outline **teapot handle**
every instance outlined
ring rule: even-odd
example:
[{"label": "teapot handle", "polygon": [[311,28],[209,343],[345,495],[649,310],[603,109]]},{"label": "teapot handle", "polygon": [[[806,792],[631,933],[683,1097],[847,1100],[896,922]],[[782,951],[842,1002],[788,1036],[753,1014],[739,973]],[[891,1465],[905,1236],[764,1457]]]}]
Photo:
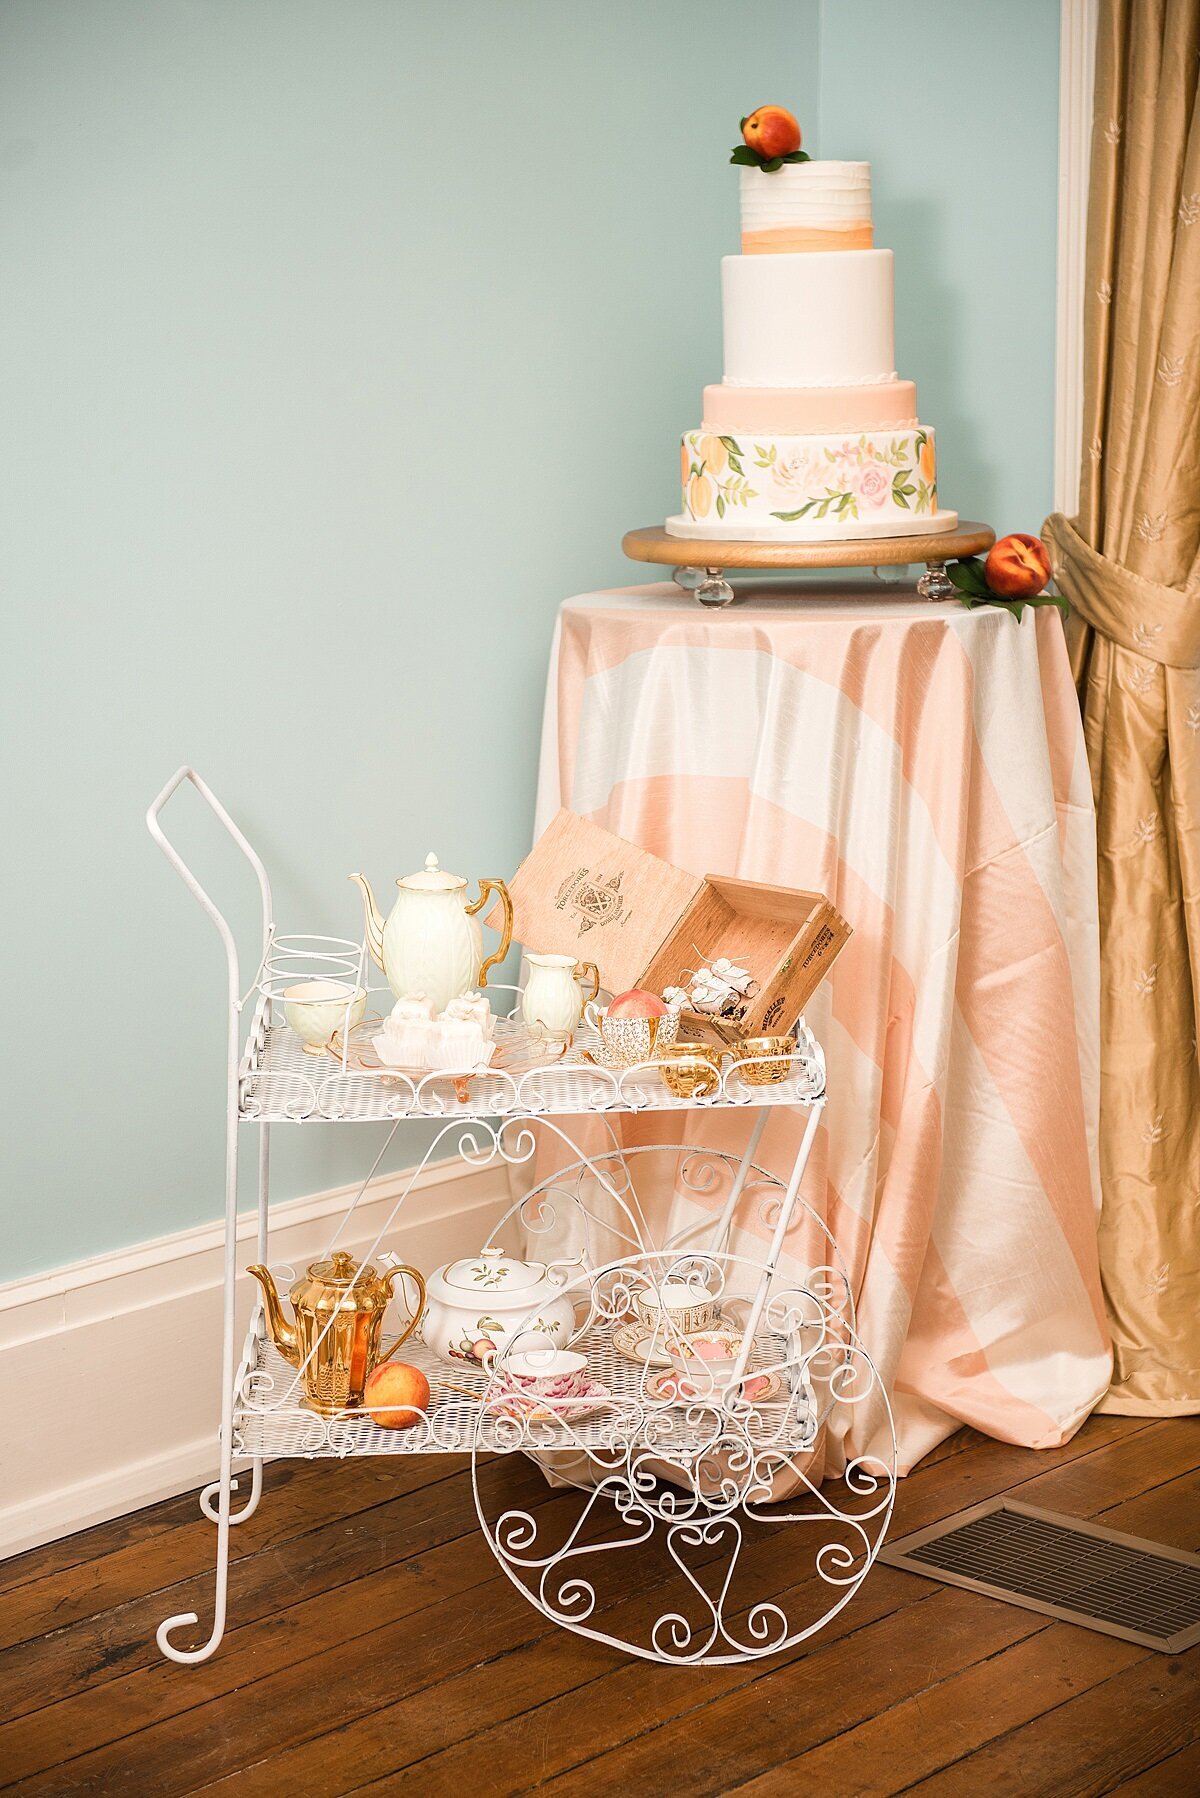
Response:
[{"label": "teapot handle", "polygon": [[416,1329],[425,1307],[426,1291],[424,1278],[417,1270],[409,1266],[396,1264],[392,1270],[393,1280],[407,1276],[415,1282],[417,1293],[417,1299],[408,1325],[386,1350],[378,1358],[376,1365],[380,1365],[387,1360],[406,1342]]},{"label": "teapot handle", "polygon": [[480,990],[486,987],[488,971],[496,964],[503,961],[511,946],[513,927],[513,905],[508,889],[503,880],[481,879],[478,899],[466,907],[468,915],[474,915],[482,909],[489,897],[498,897],[503,907],[504,919],[500,945],[496,952],[482,962],[479,969],[478,982]]}]

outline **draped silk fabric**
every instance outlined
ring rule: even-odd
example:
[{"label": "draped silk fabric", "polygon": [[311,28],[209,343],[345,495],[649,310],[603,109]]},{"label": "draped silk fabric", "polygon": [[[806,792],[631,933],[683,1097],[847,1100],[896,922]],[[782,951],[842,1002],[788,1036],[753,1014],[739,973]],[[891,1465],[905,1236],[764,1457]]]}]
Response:
[{"label": "draped silk fabric", "polygon": [[[1107,1388],[1110,1364],[1096,1249],[1098,948],[1094,819],[1079,713],[1058,612],[1010,614],[918,601],[909,589],[875,583],[811,593],[802,607],[761,597],[713,617],[669,587],[588,596],[562,607],[551,666],[538,801],[539,832],[562,803],[687,869],[827,892],[856,932],[808,1007],[807,1019],[827,1052],[830,1095],[802,1192],[839,1241],[854,1285],[861,1336],[893,1398],[903,1471],[964,1422],[1007,1441],[1045,1447],[1065,1441]],[[740,1154],[750,1125],[744,1111],[621,1119],[625,1144],[687,1141]],[[724,1193],[689,1189],[681,1163],[638,1189],[656,1239],[720,1207]],[[885,1447],[878,1412],[847,1405],[829,1434],[828,1461]],[[805,1117],[785,1107],[771,1113],[758,1158],[779,1178],[789,1174]],[[801,1217],[786,1244],[790,1269],[829,1259]],[[734,1248],[761,1261],[763,1224],[751,1213]],[[737,942],[697,947],[737,957]]]},{"label": "draped silk fabric", "polygon": [[1200,101],[1200,0],[1101,0],[1087,245],[1084,442],[1079,516],[1054,516],[1044,527],[1058,585],[1072,605],[1071,639],[1097,814],[1101,932],[1101,1263],[1114,1349],[1114,1381],[1101,1409],[1162,1416],[1200,1410],[1200,1076],[1196,1037],[1200,1003]]}]

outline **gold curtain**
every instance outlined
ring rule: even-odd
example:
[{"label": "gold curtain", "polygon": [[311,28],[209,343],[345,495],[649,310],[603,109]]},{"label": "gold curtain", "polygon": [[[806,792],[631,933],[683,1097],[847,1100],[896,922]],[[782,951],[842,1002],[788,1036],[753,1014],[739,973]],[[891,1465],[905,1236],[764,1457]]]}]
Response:
[{"label": "gold curtain", "polygon": [[1079,515],[1048,519],[1045,531],[1058,584],[1073,606],[1070,632],[1098,818],[1102,967],[1101,1028],[1101,1259],[1114,1342],[1114,1381],[1102,1410],[1163,1416],[1200,1410],[1200,897],[1200,105],[1200,0],[1101,0],[1087,241],[1084,432]]}]

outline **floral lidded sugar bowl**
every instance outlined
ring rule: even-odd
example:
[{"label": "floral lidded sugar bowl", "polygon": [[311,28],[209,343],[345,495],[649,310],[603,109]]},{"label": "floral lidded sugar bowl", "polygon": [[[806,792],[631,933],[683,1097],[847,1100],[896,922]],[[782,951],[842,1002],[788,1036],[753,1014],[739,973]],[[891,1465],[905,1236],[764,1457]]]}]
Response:
[{"label": "floral lidded sugar bowl", "polygon": [[438,1268],[426,1281],[426,1305],[420,1321],[420,1334],[429,1348],[448,1361],[480,1362],[485,1354],[515,1346],[565,1349],[576,1333],[575,1311],[570,1297],[563,1292],[569,1269],[578,1270],[578,1262],[525,1262],[506,1255],[500,1247],[491,1244],[479,1254]]}]

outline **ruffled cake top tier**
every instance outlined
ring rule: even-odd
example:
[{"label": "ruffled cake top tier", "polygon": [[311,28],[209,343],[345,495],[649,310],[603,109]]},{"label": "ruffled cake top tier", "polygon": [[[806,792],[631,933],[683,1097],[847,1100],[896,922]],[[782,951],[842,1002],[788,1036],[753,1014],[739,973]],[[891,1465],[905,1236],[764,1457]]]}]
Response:
[{"label": "ruffled cake top tier", "polygon": [[873,243],[870,166],[867,162],[810,161],[787,165],[768,173],[756,167],[740,168],[741,247],[743,254],[872,249]]}]

